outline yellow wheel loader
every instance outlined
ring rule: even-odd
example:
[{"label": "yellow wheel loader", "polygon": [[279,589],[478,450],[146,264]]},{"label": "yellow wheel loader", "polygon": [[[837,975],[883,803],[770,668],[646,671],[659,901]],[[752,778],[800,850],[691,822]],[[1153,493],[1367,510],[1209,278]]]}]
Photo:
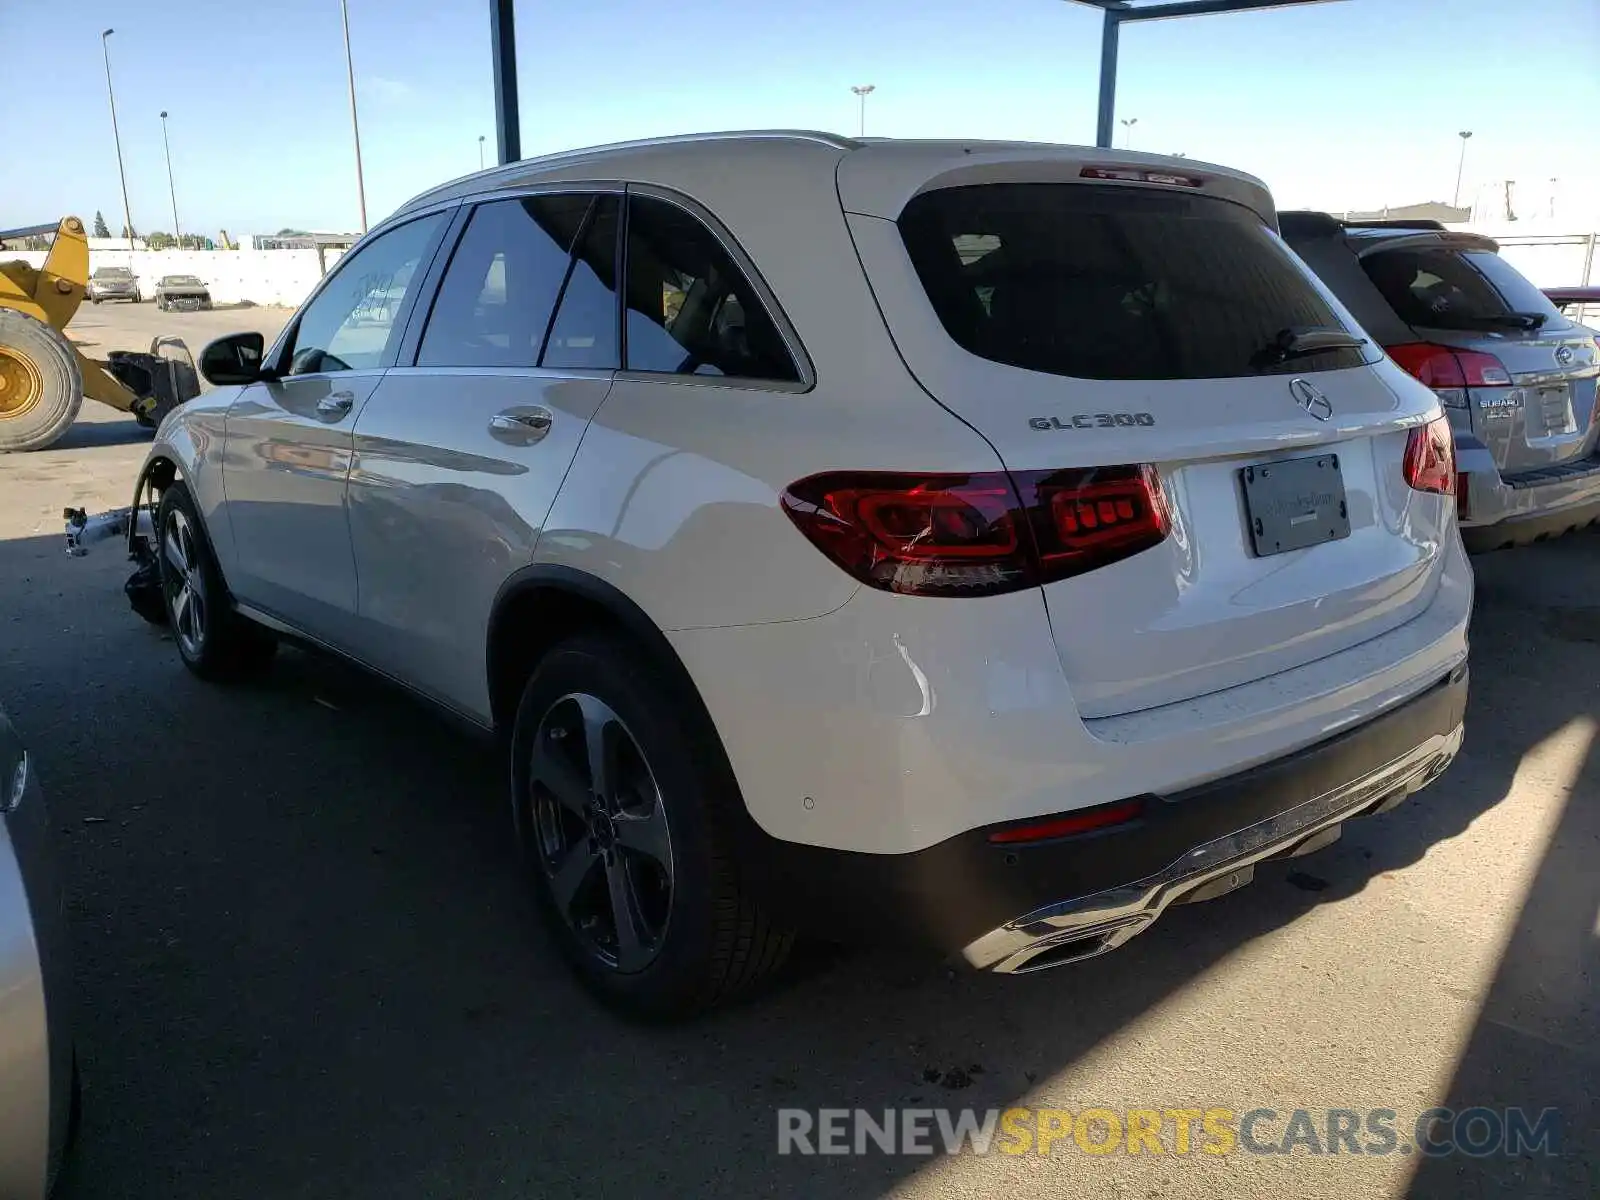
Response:
[{"label": "yellow wheel loader", "polygon": [[[0,453],[42,449],[57,441],[75,421],[85,396],[131,415],[153,429],[169,410],[200,392],[192,356],[180,338],[154,338],[149,353],[111,352],[104,361],[86,357],[62,332],[84,299],[89,272],[88,247],[82,220],[68,216],[53,228],[54,238],[43,266],[37,269],[20,260],[0,263]],[[53,232],[49,225],[0,232],[0,242]]]}]

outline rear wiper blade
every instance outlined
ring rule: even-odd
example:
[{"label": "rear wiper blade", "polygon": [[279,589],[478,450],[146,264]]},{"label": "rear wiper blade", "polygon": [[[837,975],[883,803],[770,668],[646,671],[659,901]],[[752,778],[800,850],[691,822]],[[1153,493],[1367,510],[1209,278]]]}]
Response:
[{"label": "rear wiper blade", "polygon": [[1359,348],[1367,344],[1366,339],[1358,337],[1345,330],[1331,327],[1289,327],[1281,330],[1252,356],[1251,365],[1257,367],[1273,366],[1293,359],[1329,350]]},{"label": "rear wiper blade", "polygon": [[1547,322],[1547,315],[1542,313],[1509,311],[1505,313],[1472,316],[1468,319],[1474,324],[1528,330],[1537,330]]}]

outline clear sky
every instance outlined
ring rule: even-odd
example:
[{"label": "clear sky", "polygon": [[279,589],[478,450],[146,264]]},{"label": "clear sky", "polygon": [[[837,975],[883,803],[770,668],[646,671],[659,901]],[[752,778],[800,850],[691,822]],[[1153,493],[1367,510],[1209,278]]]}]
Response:
[{"label": "clear sky", "polygon": [[[1301,8],[1143,24],[1124,29],[1118,117],[1134,117],[1133,146],[1233,165],[1263,176],[1283,207],[1358,208],[1452,197],[1461,129],[1471,129],[1464,198],[1496,180],[1516,179],[1519,209],[1547,211],[1553,176],[1558,215],[1587,230],[1600,220],[1600,0],[1344,0]],[[677,0],[669,5],[638,0],[522,0],[517,15],[525,154],[641,136],[709,129],[795,127],[855,132],[858,111],[849,85],[872,82],[867,133],[891,136],[962,136],[1093,142],[1100,20],[1097,12],[1062,0]],[[114,25],[110,46],[134,226],[141,231],[172,228],[158,112],[167,108],[180,222],[186,231],[273,232],[279,228],[354,229],[357,211],[338,0],[214,3],[210,0],[0,0],[0,43],[13,67],[0,107],[0,228],[102,210],[114,229],[123,221],[98,34]],[[480,134],[493,161],[494,136],[487,0],[349,0],[370,219],[374,222],[419,190],[477,168]],[[29,63],[53,91],[34,103],[23,93]]]}]

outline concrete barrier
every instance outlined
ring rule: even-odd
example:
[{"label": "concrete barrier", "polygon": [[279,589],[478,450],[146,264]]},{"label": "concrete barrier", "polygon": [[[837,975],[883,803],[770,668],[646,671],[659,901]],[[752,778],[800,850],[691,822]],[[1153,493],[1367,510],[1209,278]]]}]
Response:
[{"label": "concrete barrier", "polygon": [[[140,251],[91,249],[90,272],[105,267],[131,267],[147,300],[153,298],[157,282],[162,276],[182,274],[194,275],[207,284],[214,303],[298,306],[321,278],[323,261],[330,269],[341,252],[334,249],[325,250],[321,259],[315,249],[211,251]],[[0,250],[0,260],[20,259],[38,267],[45,261],[46,252]]]}]

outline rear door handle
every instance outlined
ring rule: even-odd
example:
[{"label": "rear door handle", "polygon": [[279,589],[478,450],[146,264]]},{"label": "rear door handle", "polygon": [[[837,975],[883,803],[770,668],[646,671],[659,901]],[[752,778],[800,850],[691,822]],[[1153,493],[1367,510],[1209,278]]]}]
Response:
[{"label": "rear door handle", "polygon": [[333,392],[322,398],[316,403],[316,410],[319,416],[332,420],[337,420],[348,414],[353,404],[354,394],[350,391],[342,390]]},{"label": "rear door handle", "polygon": [[516,445],[531,445],[543,439],[550,430],[553,418],[549,410],[535,406],[507,410],[490,417],[489,426],[490,434],[498,440]]}]

